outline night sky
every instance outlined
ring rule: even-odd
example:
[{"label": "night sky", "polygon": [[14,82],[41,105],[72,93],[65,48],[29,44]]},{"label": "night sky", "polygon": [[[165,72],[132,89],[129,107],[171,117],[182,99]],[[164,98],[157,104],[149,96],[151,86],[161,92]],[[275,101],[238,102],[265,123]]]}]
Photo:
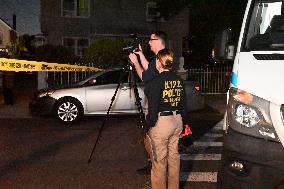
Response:
[{"label": "night sky", "polygon": [[41,33],[40,30],[39,15],[40,17],[40,0],[0,0],[0,18],[10,25],[11,27],[12,25],[13,19],[13,13],[15,13],[17,17],[17,31],[22,35],[26,34],[33,35]]}]

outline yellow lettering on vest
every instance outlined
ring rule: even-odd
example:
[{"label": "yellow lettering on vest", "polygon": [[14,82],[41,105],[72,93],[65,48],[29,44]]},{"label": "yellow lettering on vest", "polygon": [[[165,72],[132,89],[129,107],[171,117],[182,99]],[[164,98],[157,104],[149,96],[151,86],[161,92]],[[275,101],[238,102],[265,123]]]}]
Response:
[{"label": "yellow lettering on vest", "polygon": [[172,106],[176,107],[178,102],[175,102],[171,103],[171,105]]},{"label": "yellow lettering on vest", "polygon": [[171,98],[169,97],[175,97],[176,95],[174,93],[174,89],[169,89],[171,90],[163,90],[163,98],[167,97]]},{"label": "yellow lettering on vest", "polygon": [[170,88],[169,85],[169,81],[165,81],[165,83],[163,84],[165,84],[164,88],[166,89]]},{"label": "yellow lettering on vest", "polygon": [[168,95],[168,91],[167,90],[163,90],[163,98],[164,98]]},{"label": "yellow lettering on vest", "polygon": [[181,96],[181,89],[175,89],[176,96]]},{"label": "yellow lettering on vest", "polygon": [[169,97],[174,97],[175,96],[174,91],[172,88],[170,91],[169,89]]},{"label": "yellow lettering on vest", "polygon": [[181,81],[177,81],[177,86],[178,88],[182,88],[181,83]]},{"label": "yellow lettering on vest", "polygon": [[173,85],[172,88],[176,88],[177,82],[178,81],[173,81]]}]

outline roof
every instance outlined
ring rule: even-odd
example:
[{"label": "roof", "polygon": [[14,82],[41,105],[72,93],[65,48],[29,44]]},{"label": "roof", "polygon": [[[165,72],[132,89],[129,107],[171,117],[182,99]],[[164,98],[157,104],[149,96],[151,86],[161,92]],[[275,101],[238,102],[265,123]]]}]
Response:
[{"label": "roof", "polygon": [[40,0],[10,0],[8,1],[1,1],[0,6],[0,17],[10,28],[13,24],[13,14],[17,15],[16,16],[16,28],[17,32],[21,35],[27,34],[31,35],[35,35],[41,33],[40,28],[40,24],[39,20],[40,14]]},{"label": "roof", "polygon": [[13,29],[10,25],[0,18],[0,22],[9,29],[11,29],[9,30]]}]

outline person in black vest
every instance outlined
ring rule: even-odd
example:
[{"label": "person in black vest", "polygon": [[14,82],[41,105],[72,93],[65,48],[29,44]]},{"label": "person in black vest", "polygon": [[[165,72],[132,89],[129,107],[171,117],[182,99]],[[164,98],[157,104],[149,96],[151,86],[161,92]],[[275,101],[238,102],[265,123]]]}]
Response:
[{"label": "person in black vest", "polygon": [[[146,84],[150,82],[158,75],[158,71],[156,68],[156,58],[154,58],[149,62],[144,55],[140,45],[140,51],[131,53],[129,54],[129,58],[131,62],[134,66],[137,73],[137,74],[140,78],[145,84],[146,87],[147,86]],[[162,49],[166,47],[167,38],[167,34],[165,32],[161,31],[156,31],[152,33],[151,34],[148,43],[149,43],[151,50],[155,55]],[[149,142],[146,136],[145,136],[143,140],[146,151],[148,154],[148,159],[147,164],[143,168],[137,169],[137,173],[143,175],[151,174],[150,173],[151,169],[152,162],[151,164],[150,153]],[[148,102],[147,104],[147,99],[145,96],[145,110],[144,112],[146,116],[147,114],[147,110]],[[139,56],[141,64],[140,66],[138,59],[138,56]],[[146,94],[147,89],[145,86],[144,92]]]},{"label": "person in black vest", "polygon": [[180,156],[178,150],[179,137],[183,130],[183,125],[188,123],[187,117],[185,91],[183,80],[173,72],[173,52],[168,49],[162,49],[157,54],[156,63],[156,67],[159,72],[158,76],[154,78],[151,82],[146,84],[147,89],[146,94],[148,101],[148,112],[146,119],[147,125],[151,127],[148,133],[150,139],[152,156],[151,183],[153,189],[164,189],[168,188],[175,189],[179,189]]}]

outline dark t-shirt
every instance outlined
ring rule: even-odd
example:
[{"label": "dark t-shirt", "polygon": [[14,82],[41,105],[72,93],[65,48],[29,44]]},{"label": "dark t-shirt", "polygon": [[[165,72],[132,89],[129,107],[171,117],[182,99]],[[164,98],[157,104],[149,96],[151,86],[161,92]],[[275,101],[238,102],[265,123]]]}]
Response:
[{"label": "dark t-shirt", "polygon": [[159,73],[157,69],[156,68],[156,60],[154,57],[150,63],[149,62],[148,69],[142,72],[142,79],[145,84],[144,87],[144,92],[147,97],[148,95],[148,87],[147,83],[151,82],[155,77],[159,75]]},{"label": "dark t-shirt", "polygon": [[142,76],[142,80],[145,82],[149,82],[160,73],[158,71],[156,68],[156,60],[154,57],[149,64],[148,67],[148,69],[144,71],[143,70]]},{"label": "dark t-shirt", "polygon": [[179,110],[183,119],[184,124],[187,123],[186,99],[185,92],[185,87],[182,79],[173,72],[169,71],[166,71],[159,74],[150,82],[146,84],[148,89],[147,93],[148,101],[148,113],[146,119],[148,126],[154,127],[158,117],[158,113],[162,111],[172,111]]}]

